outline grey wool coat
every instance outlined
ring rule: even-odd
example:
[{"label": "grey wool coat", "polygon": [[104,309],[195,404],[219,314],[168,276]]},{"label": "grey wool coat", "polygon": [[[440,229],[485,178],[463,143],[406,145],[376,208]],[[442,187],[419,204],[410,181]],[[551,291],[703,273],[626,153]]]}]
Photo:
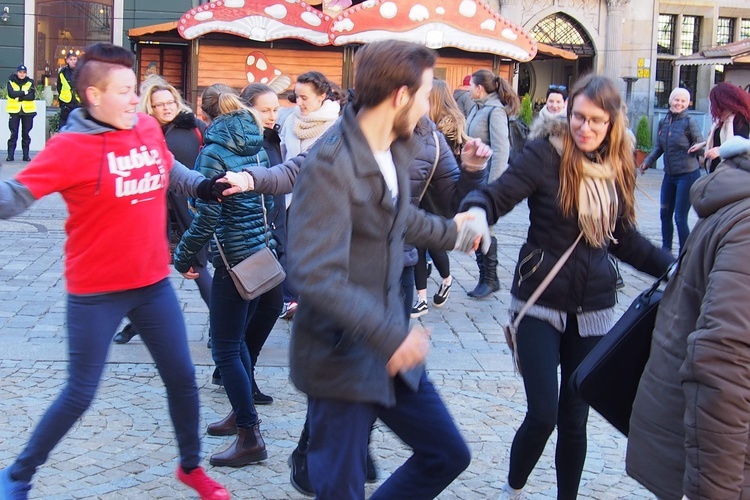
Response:
[{"label": "grey wool coat", "polygon": [[[421,146],[415,138],[394,141],[391,151],[397,172],[399,194],[395,203],[356,119],[354,107],[348,105],[341,119],[311,148],[297,177],[288,222],[288,271],[299,292],[299,305],[293,321],[290,349],[290,369],[292,381],[298,389],[312,397],[379,404],[389,406],[395,405],[394,381],[386,371],[386,364],[408,334],[408,321],[404,314],[400,280],[403,268],[403,248],[405,243],[418,244],[441,249],[453,249],[457,235],[455,222],[424,213],[409,202],[409,166]],[[400,375],[410,388],[415,390],[425,367],[419,367]]]}]

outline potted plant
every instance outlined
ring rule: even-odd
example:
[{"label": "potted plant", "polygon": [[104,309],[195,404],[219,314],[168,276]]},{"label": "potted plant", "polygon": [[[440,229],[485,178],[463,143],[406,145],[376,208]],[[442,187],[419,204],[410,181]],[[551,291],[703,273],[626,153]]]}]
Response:
[{"label": "potted plant", "polygon": [[530,126],[533,119],[533,107],[531,97],[528,93],[523,96],[521,103],[521,110],[519,115],[519,119]]},{"label": "potted plant", "polygon": [[642,116],[637,123],[636,134],[636,164],[641,165],[651,151],[652,150],[651,133],[647,116]]}]

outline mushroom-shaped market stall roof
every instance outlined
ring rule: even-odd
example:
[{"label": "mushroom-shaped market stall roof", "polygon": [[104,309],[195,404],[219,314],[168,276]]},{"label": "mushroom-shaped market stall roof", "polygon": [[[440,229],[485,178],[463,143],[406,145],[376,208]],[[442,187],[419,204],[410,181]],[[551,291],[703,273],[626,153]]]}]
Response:
[{"label": "mushroom-shaped market stall roof", "polygon": [[178,21],[178,32],[183,38],[192,39],[211,32],[224,32],[263,42],[286,38],[302,39],[316,45],[344,45],[352,43],[363,43],[387,39],[397,39],[421,43],[432,48],[453,47],[468,51],[494,54],[524,62],[532,60],[537,52],[536,42],[524,29],[502,17],[483,0],[369,0],[330,15],[300,0],[218,0],[189,10]]}]

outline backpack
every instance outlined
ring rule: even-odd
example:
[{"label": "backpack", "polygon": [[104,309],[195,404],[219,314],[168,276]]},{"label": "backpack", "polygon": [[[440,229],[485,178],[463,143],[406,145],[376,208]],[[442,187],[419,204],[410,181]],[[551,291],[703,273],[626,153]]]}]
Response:
[{"label": "backpack", "polygon": [[[522,151],[529,133],[529,126],[524,122],[517,118],[511,119],[508,116],[509,145],[510,143],[509,154],[509,159]],[[494,108],[488,113],[487,124],[488,130],[490,130],[490,119]]]}]

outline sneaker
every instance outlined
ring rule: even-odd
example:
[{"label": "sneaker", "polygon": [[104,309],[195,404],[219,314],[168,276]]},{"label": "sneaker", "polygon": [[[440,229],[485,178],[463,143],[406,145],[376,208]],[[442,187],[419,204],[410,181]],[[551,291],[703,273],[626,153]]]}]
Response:
[{"label": "sneaker", "polygon": [[24,500],[28,498],[28,493],[31,488],[31,483],[26,481],[16,480],[10,476],[10,466],[0,471],[0,498],[11,500]]},{"label": "sneaker", "polygon": [[413,307],[411,311],[410,318],[412,319],[416,319],[428,313],[428,308],[426,300],[418,299],[418,300]]},{"label": "sneaker", "polygon": [[295,313],[298,306],[297,302],[292,301],[290,302],[285,302],[283,306],[281,314],[279,315],[279,319],[283,319],[288,320],[292,319]]},{"label": "sneaker", "polygon": [[503,487],[500,493],[499,500],[520,500],[524,498],[523,491],[522,489],[515,489],[511,488],[507,482]]},{"label": "sneaker", "polygon": [[230,495],[226,488],[206,475],[205,471],[202,467],[198,467],[188,474],[184,471],[182,467],[178,465],[176,473],[177,478],[183,483],[192,488],[197,492],[202,500],[230,500]]},{"label": "sneaker", "polygon": [[451,286],[452,286],[452,283],[447,285],[442,282],[437,293],[433,297],[433,304],[437,307],[442,307],[446,301],[449,295]]},{"label": "sneaker", "polygon": [[314,497],[315,495],[309,479],[309,474],[307,466],[306,453],[300,452],[298,448],[295,448],[287,461],[291,468],[290,475],[290,483],[298,492],[306,496]]}]

